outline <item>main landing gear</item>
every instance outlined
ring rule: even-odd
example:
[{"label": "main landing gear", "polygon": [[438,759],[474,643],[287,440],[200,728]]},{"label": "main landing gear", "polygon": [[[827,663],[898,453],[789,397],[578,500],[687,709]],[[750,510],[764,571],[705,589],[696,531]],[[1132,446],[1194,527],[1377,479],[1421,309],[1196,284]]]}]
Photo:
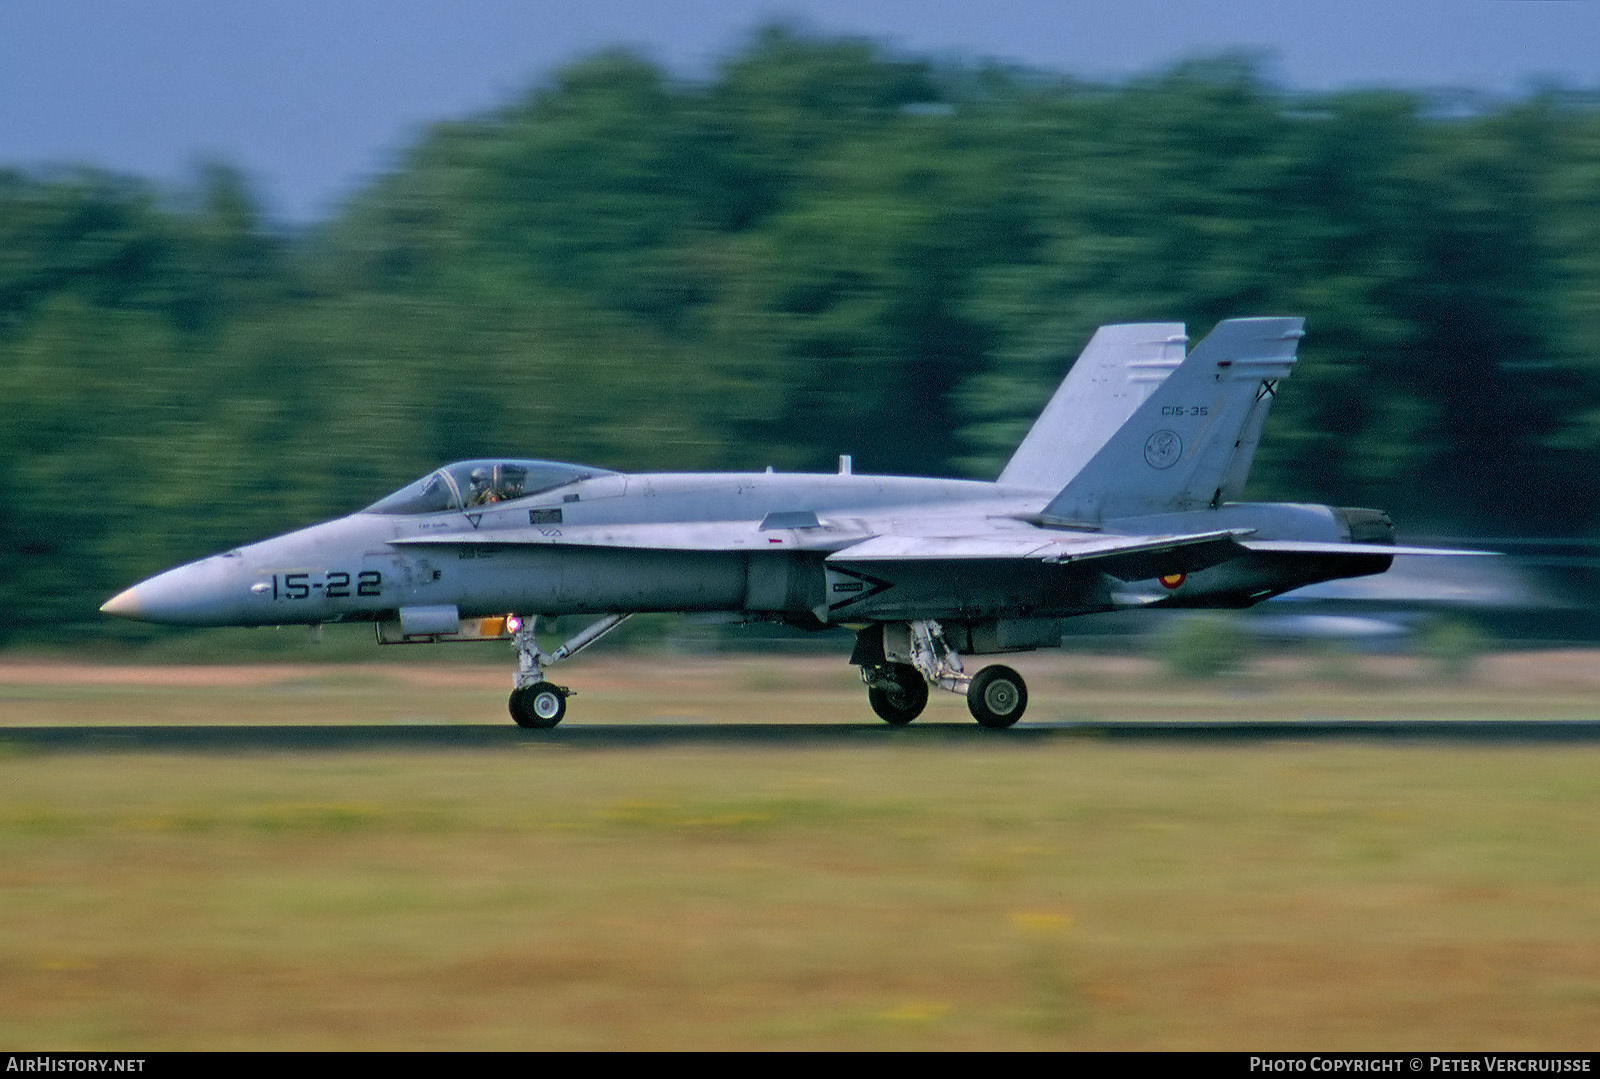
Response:
[{"label": "main landing gear", "polygon": [[982,669],[971,679],[966,694],[969,710],[977,721],[986,727],[997,728],[1009,727],[1020,719],[1027,705],[1027,690],[1022,677],[1010,667],[996,664]]},{"label": "main landing gear", "polygon": [[1021,718],[1028,702],[1025,682],[1016,671],[1003,665],[991,665],[970,676],[964,672],[959,654],[948,644],[938,623],[929,619],[905,623],[904,648],[900,647],[899,626],[872,626],[860,631],[851,661],[860,666],[871,707],[879,717],[896,726],[907,724],[921,714],[929,698],[929,685],[965,695],[972,717],[987,728],[1009,728]]},{"label": "main landing gear", "polygon": [[554,728],[564,718],[567,698],[575,694],[570,688],[545,681],[543,668],[569,657],[598,640],[628,618],[628,614],[607,615],[564,642],[554,653],[545,653],[539,648],[536,637],[537,617],[530,618],[515,629],[512,641],[520,659],[509,703],[510,713],[517,725],[526,728]]},{"label": "main landing gear", "polygon": [[863,667],[863,677],[868,687],[868,700],[875,713],[889,724],[899,726],[907,724],[921,714],[929,698],[928,684],[915,667],[905,664],[886,664],[877,669],[876,677],[869,676],[868,668]]}]

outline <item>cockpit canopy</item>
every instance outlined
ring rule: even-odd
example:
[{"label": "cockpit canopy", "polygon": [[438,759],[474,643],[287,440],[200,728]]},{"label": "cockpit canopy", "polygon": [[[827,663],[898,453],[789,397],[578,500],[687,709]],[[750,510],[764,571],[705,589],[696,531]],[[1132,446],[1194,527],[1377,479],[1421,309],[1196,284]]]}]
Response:
[{"label": "cockpit canopy", "polygon": [[483,506],[537,494],[593,477],[616,474],[601,468],[552,461],[484,459],[459,462],[439,469],[369,506],[364,512],[387,514],[423,514]]}]

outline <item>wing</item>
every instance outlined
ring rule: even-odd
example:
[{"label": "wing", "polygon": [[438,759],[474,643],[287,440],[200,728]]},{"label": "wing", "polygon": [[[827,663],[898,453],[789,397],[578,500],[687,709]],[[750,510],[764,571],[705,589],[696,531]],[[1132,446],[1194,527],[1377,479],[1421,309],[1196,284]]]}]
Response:
[{"label": "wing", "polygon": [[879,536],[848,546],[827,557],[834,566],[895,562],[943,562],[966,563],[975,561],[1028,562],[1056,566],[1084,566],[1123,580],[1139,580],[1174,573],[1190,573],[1240,555],[1239,541],[1250,529],[1226,529],[1188,534],[1137,536],[1053,532],[1036,528],[1027,533],[1007,531],[951,536]]},{"label": "wing", "polygon": [[825,559],[826,602],[816,613],[825,620],[1060,616],[1126,606],[1239,607],[1317,581],[1383,571],[1395,555],[1450,555],[1490,553],[1338,542],[1257,540],[1251,528],[1237,527],[1177,534],[1133,535],[1014,527],[1015,522],[973,521],[965,534],[882,534],[841,548]]},{"label": "wing", "polygon": [[874,529],[866,520],[809,517],[816,524],[776,528],[750,521],[696,522],[506,528],[397,538],[389,542],[405,546],[593,546],[641,550],[731,552],[796,549],[828,552],[828,561],[838,564],[902,562],[1030,562],[1042,565],[1094,564],[1095,570],[1128,580],[1196,570],[1241,554],[1237,540],[1252,530],[1239,528],[1170,535],[1130,536],[1042,529],[1006,519],[954,521],[938,518],[901,523],[911,534]]},{"label": "wing", "polygon": [[964,530],[946,521],[936,534],[915,534],[915,526],[856,542],[828,555],[824,563],[824,601],[813,610],[822,621],[841,622],[929,618],[967,620],[1002,617],[1058,617],[1114,608],[1121,583],[1191,573],[1240,557],[1239,540],[1249,529],[1226,529],[1180,534],[1134,536],[1044,529],[1014,521],[969,519]]}]

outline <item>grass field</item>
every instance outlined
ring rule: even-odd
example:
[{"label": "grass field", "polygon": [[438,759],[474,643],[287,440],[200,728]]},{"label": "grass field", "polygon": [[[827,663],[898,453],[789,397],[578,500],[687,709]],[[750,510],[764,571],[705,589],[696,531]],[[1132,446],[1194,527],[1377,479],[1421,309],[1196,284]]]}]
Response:
[{"label": "grass field", "polygon": [[[1600,747],[1108,744],[1073,738],[1010,744],[887,743],[798,750],[765,746],[580,750],[532,742],[513,752],[49,755],[0,750],[0,1041],[18,1049],[355,1048],[837,1048],[1596,1049],[1600,1022]],[[1491,658],[1474,679],[1443,682],[1410,661],[1366,658],[1257,664],[1243,679],[1217,684],[1172,682],[1144,661],[1073,656],[1025,658],[1033,694],[1029,718],[1594,717],[1600,656],[1572,654]],[[507,671],[502,667],[70,668],[41,661],[0,664],[0,726],[69,723],[502,723]],[[562,669],[579,691],[567,722],[850,722],[868,719],[854,672],[837,659],[608,660]],[[937,696],[927,719],[969,722],[958,699]]]}]

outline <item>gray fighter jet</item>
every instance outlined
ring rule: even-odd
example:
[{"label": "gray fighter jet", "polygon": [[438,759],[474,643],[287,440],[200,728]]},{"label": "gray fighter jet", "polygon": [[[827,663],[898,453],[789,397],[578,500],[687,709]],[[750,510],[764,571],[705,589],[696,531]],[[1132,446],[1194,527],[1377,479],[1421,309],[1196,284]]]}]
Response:
[{"label": "gray fighter jet", "polygon": [[[522,727],[550,727],[562,721],[570,689],[546,681],[545,669],[599,639],[635,612],[723,612],[810,628],[849,626],[871,708],[890,724],[905,724],[921,714],[932,686],[964,694],[973,717],[988,727],[1009,727],[1025,713],[1027,688],[1015,670],[994,664],[969,675],[961,658],[1059,645],[1061,618],[1130,607],[1239,608],[1314,582],[1382,573],[1397,553],[1455,553],[1394,546],[1391,520],[1376,510],[1238,502],[1271,401],[1292,368],[1304,321],[1296,317],[1224,320],[1186,356],[1182,324],[1154,323],[1101,327],[995,482],[853,474],[846,456],[836,474],[736,473],[625,473],[546,460],[476,460],[447,465],[357,513],[168,570],[117,595],[101,608],[110,615],[178,625],[243,626],[371,621],[381,643],[509,639],[520,659],[509,711]],[[592,615],[597,619],[550,654],[540,650],[535,633],[539,616]]]}]

